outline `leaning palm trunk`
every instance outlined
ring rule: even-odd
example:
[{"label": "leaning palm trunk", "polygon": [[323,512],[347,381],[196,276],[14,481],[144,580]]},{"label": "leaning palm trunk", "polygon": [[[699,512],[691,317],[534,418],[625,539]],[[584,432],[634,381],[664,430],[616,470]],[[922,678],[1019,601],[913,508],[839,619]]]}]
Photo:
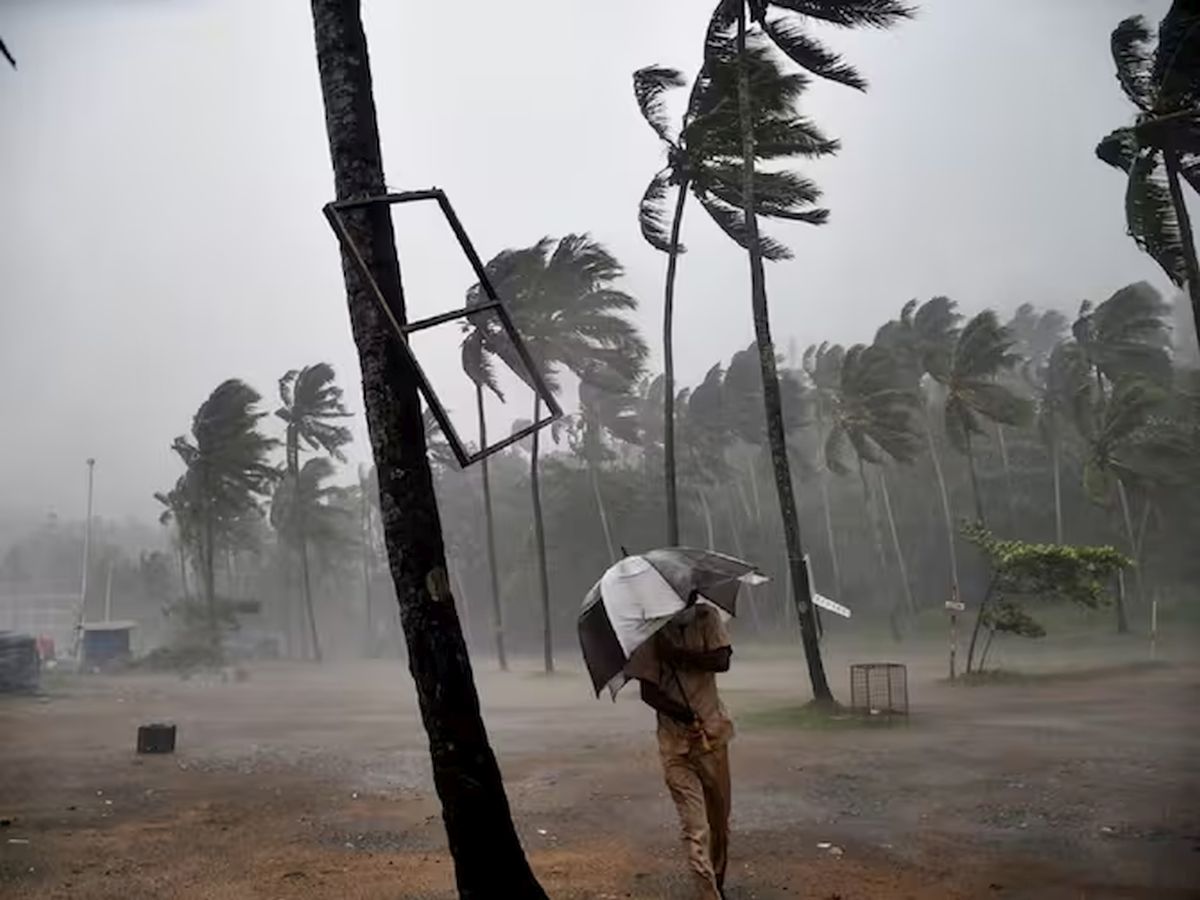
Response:
[{"label": "leaning palm trunk", "polygon": [[[544,524],[540,491],[539,466],[540,431],[534,431],[532,437],[530,472],[531,494],[534,517],[535,552],[543,625],[544,668],[547,673],[554,672],[552,630],[550,600],[545,545]],[[540,420],[541,408],[540,395],[535,396],[533,422]]]},{"label": "leaning palm trunk", "polygon": [[1181,247],[1184,259],[1188,290],[1193,312],[1193,324],[1198,339],[1200,339],[1200,265],[1197,260],[1196,248],[1189,215],[1179,182],[1179,153],[1173,149],[1168,149],[1164,154],[1170,196],[1179,225]]},{"label": "leaning palm trunk", "polygon": [[998,447],[1000,452],[1003,474],[1005,483],[1006,505],[1008,515],[1010,532],[1015,535],[1018,531],[1015,507],[1014,491],[1004,426],[998,423],[996,424]]},{"label": "leaning palm trunk", "polygon": [[210,504],[205,510],[205,533],[203,555],[203,570],[205,597],[209,620],[210,642],[214,652],[219,650],[221,643],[215,589],[215,528],[213,520],[215,513]]},{"label": "leaning palm trunk", "polygon": [[824,457],[825,437],[822,420],[818,411],[817,425],[818,431],[818,446],[822,448],[823,471],[820,480],[823,514],[826,531],[827,541],[834,583],[834,596],[842,596],[841,571],[832,521],[831,508],[828,485],[829,479],[829,471],[827,461]]},{"label": "leaning palm trunk", "polygon": [[915,615],[916,609],[909,581],[908,570],[904,555],[901,547],[895,522],[885,470],[881,466],[880,473],[881,494],[883,498],[885,511],[895,555],[900,573],[907,610],[910,616]]},{"label": "leaning palm trunk", "polygon": [[[1141,566],[1138,557],[1138,544],[1132,522],[1127,492],[1123,480],[1118,477],[1117,482],[1117,492],[1127,539],[1134,564],[1134,573],[1137,586],[1139,603],[1144,603],[1144,592],[1141,574]],[[1117,605],[1118,633],[1126,633],[1128,629],[1122,591],[1118,596]]]},{"label": "leaning palm trunk", "polygon": [[[505,672],[508,668],[504,638],[504,621],[496,554],[494,519],[488,458],[484,457],[480,463],[484,504],[485,535],[490,589],[492,605],[494,638],[499,668]],[[476,384],[476,398],[481,450],[487,447],[486,420],[484,410],[483,385]]]},{"label": "leaning palm trunk", "polygon": [[588,464],[589,478],[597,506],[597,510],[611,563],[615,563],[618,559],[613,540],[608,516],[600,486],[597,465],[589,459]]},{"label": "leaning palm trunk", "polygon": [[888,579],[888,567],[883,544],[883,539],[868,479],[866,473],[864,462],[860,456],[858,460],[858,465],[863,497],[864,511],[867,518],[876,554],[876,558],[881,579],[886,583]]},{"label": "leaning palm trunk", "polygon": [[977,522],[986,526],[986,521],[982,501],[970,433],[966,437],[966,454]]},{"label": "leaning palm trunk", "polygon": [[746,61],[746,12],[744,4],[739,3],[737,42],[738,54],[738,100],[742,150],[742,189],[751,277],[753,319],[761,369],[768,440],[771,454],[788,559],[788,568],[814,699],[822,703],[833,703],[833,697],[824,670],[814,618],[810,585],[805,568],[797,510],[789,463],[774,345],[771,337],[763,260],[758,235],[754,186],[755,170],[755,153],[749,82]]},{"label": "leaning palm trunk", "polygon": [[[483,723],[469,659],[448,582],[441,526],[426,447],[420,400],[413,372],[370,287],[348,250],[343,247],[342,262],[353,335],[361,363],[365,414],[379,478],[384,536],[423,725],[428,733],[434,784],[440,800],[460,898],[479,900],[496,897],[498,884],[511,900],[545,900],[546,896],[531,871],[514,828],[500,772]],[[337,198],[379,195],[386,192],[366,44],[357,0],[311,0],[318,63]],[[362,262],[398,320],[405,321],[405,308],[391,220],[387,208],[375,206],[345,213],[347,233],[360,250]]]},{"label": "leaning palm trunk", "polygon": [[1053,477],[1054,504],[1055,514],[1055,529],[1056,543],[1061,545],[1064,539],[1061,488],[1061,455],[1058,437],[1054,434],[1051,438],[1051,457]]},{"label": "leaning palm trunk", "polygon": [[315,662],[322,662],[322,652],[320,646],[312,597],[311,579],[307,545],[304,529],[303,513],[300,512],[300,542],[299,552],[301,564],[303,594],[305,602],[306,618],[310,648]]},{"label": "leaning palm trunk", "polygon": [[677,546],[679,542],[679,524],[676,473],[675,444],[673,325],[674,294],[679,250],[679,238],[688,185],[686,180],[679,185],[677,201],[672,223],[664,299],[664,470],[667,517],[667,546]]},{"label": "leaning palm trunk", "polygon": [[950,564],[951,590],[953,597],[957,598],[959,593],[959,578],[953,518],[948,492],[928,413],[927,407],[925,413],[925,428],[927,443],[939,490],[947,539],[947,546]]},{"label": "leaning palm trunk", "polygon": [[286,451],[288,469],[292,482],[293,496],[292,500],[296,513],[296,527],[298,538],[298,549],[301,568],[303,597],[310,649],[315,661],[321,662],[322,658],[313,605],[307,543],[307,525],[303,500],[300,495],[299,456],[299,438],[294,428],[289,428]]}]

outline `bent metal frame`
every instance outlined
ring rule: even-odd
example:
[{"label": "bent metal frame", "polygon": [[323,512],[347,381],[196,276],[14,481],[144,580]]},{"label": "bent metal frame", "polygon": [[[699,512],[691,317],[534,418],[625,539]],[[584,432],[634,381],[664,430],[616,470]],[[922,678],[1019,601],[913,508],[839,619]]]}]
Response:
[{"label": "bent metal frame", "polygon": [[[475,249],[447,197],[440,188],[402,192],[328,203],[323,208],[323,212],[343,247],[348,251],[391,325],[417,378],[419,390],[432,411],[460,466],[465,468],[519,441],[560,418],[562,410],[531,357],[504,304],[498,296]],[[497,442],[470,454],[459,437],[422,367],[409,346],[408,335],[414,332],[487,312],[493,312],[526,371],[514,373],[534,390],[547,410],[547,415]],[[431,200],[437,203],[467,258],[486,297],[484,302],[433,316],[410,323],[403,323],[392,309],[347,229],[341,213],[350,210]]]}]

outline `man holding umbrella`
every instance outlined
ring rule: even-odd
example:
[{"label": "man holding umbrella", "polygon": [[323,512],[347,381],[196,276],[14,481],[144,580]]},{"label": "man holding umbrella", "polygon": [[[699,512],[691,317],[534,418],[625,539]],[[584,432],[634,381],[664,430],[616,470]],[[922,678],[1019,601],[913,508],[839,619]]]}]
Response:
[{"label": "man holding umbrella", "polygon": [[685,548],[662,548],[623,558],[608,569],[586,595],[577,624],[581,649],[597,697],[606,688],[614,697],[631,678],[640,681],[643,700],[658,712],[658,741],[666,782],[679,813],[681,828],[700,900],[721,900],[726,868],[730,790],[727,743],[733,737],[733,725],[717,692],[715,674],[728,670],[732,652],[724,618],[735,614],[741,587],[767,580],[753,564],[719,553]]},{"label": "man holding umbrella", "polygon": [[657,711],[657,740],[666,783],[678,812],[683,838],[697,885],[697,897],[703,900],[721,900],[726,870],[731,790],[727,745],[735,730],[717,691],[716,673],[728,671],[732,652],[729,638],[717,607],[693,599],[688,608],[674,617],[632,656],[625,673],[640,680],[642,700]]}]

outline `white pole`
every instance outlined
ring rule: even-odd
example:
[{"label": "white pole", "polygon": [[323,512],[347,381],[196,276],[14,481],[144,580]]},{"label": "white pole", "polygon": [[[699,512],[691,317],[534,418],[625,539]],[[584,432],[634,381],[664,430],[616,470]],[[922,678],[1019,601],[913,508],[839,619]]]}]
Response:
[{"label": "white pole", "polygon": [[104,613],[104,618],[105,622],[112,622],[111,612],[113,563],[110,561],[107,572]]},{"label": "white pole", "polygon": [[1157,617],[1158,598],[1157,591],[1155,591],[1151,605],[1150,651],[1150,656],[1152,661],[1156,660],[1157,654],[1157,632],[1158,628]]},{"label": "white pole", "polygon": [[81,579],[80,597],[73,641],[72,656],[77,658],[79,654],[85,613],[90,562],[90,552],[95,458],[88,458],[86,462],[88,471],[86,509],[83,557],[83,567]]}]

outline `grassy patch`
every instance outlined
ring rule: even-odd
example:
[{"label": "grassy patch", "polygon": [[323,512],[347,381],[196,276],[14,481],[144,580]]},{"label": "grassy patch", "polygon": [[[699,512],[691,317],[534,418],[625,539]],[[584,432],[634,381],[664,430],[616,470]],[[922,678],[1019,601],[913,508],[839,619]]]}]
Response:
[{"label": "grassy patch", "polygon": [[781,728],[816,731],[828,731],[885,727],[908,724],[910,717],[898,715],[889,717],[885,715],[870,716],[854,713],[843,707],[828,708],[811,704],[762,707],[743,712],[738,715],[738,727],[753,729],[776,729]]},{"label": "grassy patch", "polygon": [[959,686],[971,687],[998,684],[1032,684],[1082,681],[1162,670],[1171,667],[1170,663],[1161,661],[1140,661],[1129,663],[1053,671],[1030,672],[1002,669],[992,669],[960,675],[952,684]]}]

